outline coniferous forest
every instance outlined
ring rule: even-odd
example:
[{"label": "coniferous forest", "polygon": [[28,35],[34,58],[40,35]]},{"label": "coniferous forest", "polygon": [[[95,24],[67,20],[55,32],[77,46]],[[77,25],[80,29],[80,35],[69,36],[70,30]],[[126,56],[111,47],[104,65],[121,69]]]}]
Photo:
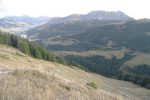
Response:
[{"label": "coniferous forest", "polygon": [[150,66],[145,64],[143,65],[134,66],[134,67],[123,66],[124,62],[133,58],[135,56],[133,56],[129,54],[125,54],[123,58],[119,59],[118,60],[115,56],[110,59],[106,59],[105,57],[101,56],[93,56],[89,57],[73,56],[69,55],[65,57],[66,59],[70,61],[74,60],[74,61],[79,63],[81,65],[85,67],[83,68],[87,70],[87,71],[102,75],[107,77],[121,80],[128,81],[146,88],[150,89]]},{"label": "coniferous forest", "polygon": [[66,62],[63,57],[58,57],[53,54],[40,46],[37,44],[33,42],[31,42],[26,39],[15,36],[16,35],[6,33],[0,32],[0,44],[4,44],[10,46],[11,46],[18,49],[22,52],[28,55],[38,59],[41,59],[53,62],[57,62],[59,63],[66,64]]}]

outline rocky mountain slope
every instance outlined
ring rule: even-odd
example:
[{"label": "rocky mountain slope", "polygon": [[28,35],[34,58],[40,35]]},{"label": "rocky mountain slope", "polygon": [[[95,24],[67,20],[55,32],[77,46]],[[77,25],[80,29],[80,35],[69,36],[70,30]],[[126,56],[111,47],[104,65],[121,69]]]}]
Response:
[{"label": "rocky mountain slope", "polygon": [[74,14],[61,18],[54,18],[49,21],[50,24],[56,24],[64,22],[72,21],[81,20],[79,21],[88,20],[100,20],[107,21],[105,20],[109,21],[107,20],[111,21],[113,20],[118,21],[116,20],[121,21],[127,21],[132,20],[134,19],[130,17],[124,13],[120,11],[115,11],[117,12],[113,11],[92,11],[86,14]]},{"label": "rocky mountain slope", "polygon": [[22,53],[16,49],[4,45],[0,45],[0,99],[5,100],[21,100],[19,99],[26,100],[45,100],[49,99],[54,100],[105,100],[148,100],[150,95],[150,91],[146,89],[140,87],[127,82],[112,79],[108,78],[98,75],[86,72],[76,68],[73,68],[59,64],[35,59],[28,56]]}]

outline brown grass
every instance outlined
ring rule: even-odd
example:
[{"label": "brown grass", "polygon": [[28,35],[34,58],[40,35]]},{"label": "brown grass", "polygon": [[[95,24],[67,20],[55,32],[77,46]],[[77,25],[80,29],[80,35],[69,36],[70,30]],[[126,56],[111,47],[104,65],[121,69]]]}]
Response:
[{"label": "brown grass", "polygon": [[78,42],[77,40],[69,39],[62,39],[52,38],[48,38],[43,41],[45,45],[72,45]]},{"label": "brown grass", "polygon": [[48,76],[46,76],[42,74],[37,71],[20,71],[16,70],[12,75],[4,76],[0,76],[0,100],[80,100],[78,99],[85,100],[97,100],[101,99],[106,100],[119,100],[118,97],[121,98],[123,97],[119,96],[116,97],[112,95],[107,95],[109,94],[102,92],[104,91],[97,91],[84,88],[81,86],[76,86],[72,87],[72,89],[67,85],[62,83],[62,81],[57,79],[56,77],[55,80],[53,76],[49,76],[49,79],[43,79]]},{"label": "brown grass", "polygon": [[82,52],[68,51],[56,51],[55,54],[64,56],[68,55],[72,55],[79,56],[87,57],[95,55],[104,56],[104,57],[109,59],[113,56],[116,56],[118,58],[122,58],[124,55],[126,51],[129,51],[125,49],[121,49],[123,50],[114,50],[110,51],[96,50],[86,51]]},{"label": "brown grass", "polygon": [[8,61],[9,57],[8,56],[4,54],[0,54],[0,58],[5,59],[7,59]]},{"label": "brown grass", "polygon": [[[0,100],[125,100],[128,98],[131,100],[148,100],[150,95],[150,91],[146,89],[136,86],[128,82],[121,81],[107,78],[102,76],[86,72],[76,68],[73,69],[60,64],[34,59],[28,56],[24,56],[24,57],[16,55],[16,52],[22,53],[12,48],[0,46],[0,54],[4,54],[8,56],[10,60],[4,59],[0,59],[0,71],[3,70],[9,70],[12,72],[7,75],[0,75]],[[96,83],[97,89],[92,88],[88,88],[87,83],[93,83],[91,84]],[[5,51],[5,47],[6,49],[8,51]],[[13,59],[16,58],[18,59]]]},{"label": "brown grass", "polygon": [[136,66],[142,64],[146,64],[150,65],[150,55],[144,54],[140,54],[138,55],[132,59],[126,62],[125,61],[125,65],[131,66],[129,67]]}]

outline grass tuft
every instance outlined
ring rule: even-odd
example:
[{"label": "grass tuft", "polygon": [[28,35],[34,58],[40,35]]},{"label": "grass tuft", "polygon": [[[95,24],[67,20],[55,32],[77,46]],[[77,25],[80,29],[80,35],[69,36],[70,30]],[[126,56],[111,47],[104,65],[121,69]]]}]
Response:
[{"label": "grass tuft", "polygon": [[95,89],[97,89],[98,88],[96,83],[94,82],[88,82],[86,85],[91,87]]},{"label": "grass tuft", "polygon": [[68,86],[63,84],[60,84],[59,86],[69,91],[72,89]]}]

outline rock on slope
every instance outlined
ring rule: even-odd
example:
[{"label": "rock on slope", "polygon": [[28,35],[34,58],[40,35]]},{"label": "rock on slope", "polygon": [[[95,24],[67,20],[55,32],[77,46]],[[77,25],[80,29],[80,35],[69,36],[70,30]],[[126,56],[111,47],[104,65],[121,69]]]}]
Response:
[{"label": "rock on slope", "polygon": [[[88,73],[79,69],[75,68],[68,67],[60,64],[34,59],[28,56],[13,48],[7,46],[1,45],[0,46],[0,72],[4,74],[0,74],[0,100],[148,100],[150,96],[150,91],[146,89],[136,86],[128,82],[121,81],[112,79],[106,78],[102,76],[90,73]],[[92,85],[87,85],[87,83],[95,83]]]}]

